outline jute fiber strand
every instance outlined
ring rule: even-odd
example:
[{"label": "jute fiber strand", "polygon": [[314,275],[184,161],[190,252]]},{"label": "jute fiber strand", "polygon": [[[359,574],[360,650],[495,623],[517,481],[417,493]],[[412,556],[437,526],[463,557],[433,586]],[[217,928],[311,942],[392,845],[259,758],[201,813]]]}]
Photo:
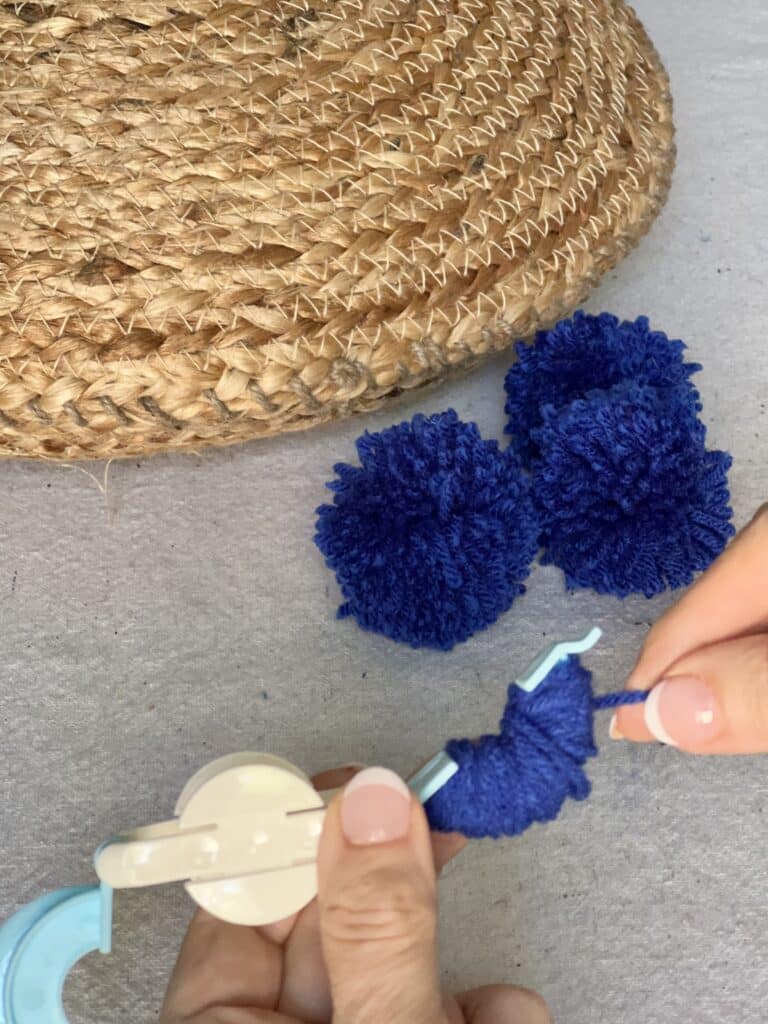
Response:
[{"label": "jute fiber strand", "polygon": [[0,455],[69,459],[119,456],[224,443],[305,427],[376,406],[390,396],[434,381],[566,314],[646,230],[666,196],[674,151],[667,77],[632,9],[617,0],[316,0],[175,0],[164,2],[73,1],[0,4]]}]

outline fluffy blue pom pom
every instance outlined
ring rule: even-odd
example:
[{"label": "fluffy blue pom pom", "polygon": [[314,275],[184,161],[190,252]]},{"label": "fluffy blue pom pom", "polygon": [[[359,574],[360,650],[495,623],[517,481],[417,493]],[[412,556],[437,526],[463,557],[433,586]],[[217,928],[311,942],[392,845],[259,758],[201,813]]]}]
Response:
[{"label": "fluffy blue pom pom", "polygon": [[691,582],[694,573],[707,568],[733,534],[727,479],[731,459],[727,453],[705,449],[705,430],[684,388],[661,389],[626,384],[590,395],[561,409],[542,407],[543,425],[532,432],[532,440],[539,454],[533,461],[532,487],[541,519],[544,560],[562,568],[569,587],[588,587],[622,597],[634,592],[650,596]]},{"label": "fluffy blue pom pom", "polygon": [[604,390],[625,381],[633,381],[663,389],[675,388],[680,400],[686,400],[698,412],[698,394],[689,381],[690,376],[701,368],[698,364],[684,362],[685,346],[680,340],[669,340],[664,333],[650,330],[648,318],[642,317],[633,322],[622,322],[609,313],[592,316],[579,311],[570,319],[559,322],[552,330],[539,332],[532,345],[517,343],[516,350],[518,360],[508,372],[505,383],[508,398],[505,407],[508,418],[506,432],[512,435],[512,444],[527,465],[536,454],[536,447],[531,432],[542,424],[542,406],[549,405],[560,408],[596,389]]},{"label": "fluffy blue pom pom", "polygon": [[431,417],[420,416],[376,434],[364,434],[356,443],[361,466],[336,465],[337,479],[328,485],[334,493],[334,504],[319,507],[315,541],[335,574],[346,601],[339,610],[339,616],[353,615],[361,626],[415,646],[447,650],[495,621],[525,589],[522,585],[538,547],[538,525],[527,481],[513,451],[500,451],[495,441],[483,441],[475,424],[465,423],[451,410]]},{"label": "fluffy blue pom pom", "polygon": [[459,764],[459,770],[425,805],[431,828],[437,831],[457,831],[474,838],[518,835],[534,823],[555,819],[566,797],[583,800],[590,794],[590,784],[583,767],[587,759],[597,753],[593,738],[593,705],[590,673],[581,666],[577,658],[571,657],[557,664],[533,692],[527,693],[514,684],[509,687],[507,705],[501,722],[499,735],[485,736],[477,740],[451,740],[445,750]]}]

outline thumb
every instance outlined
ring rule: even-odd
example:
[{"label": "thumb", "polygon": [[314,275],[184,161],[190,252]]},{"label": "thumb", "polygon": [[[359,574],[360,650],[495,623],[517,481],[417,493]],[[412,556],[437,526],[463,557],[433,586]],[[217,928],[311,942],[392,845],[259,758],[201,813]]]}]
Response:
[{"label": "thumb", "polygon": [[693,753],[710,754],[743,754],[768,752],[768,635],[752,635],[714,644],[682,657],[667,670],[644,704],[620,708],[611,731],[613,737],[640,741],[656,739]]},{"label": "thumb", "polygon": [[328,808],[318,854],[318,896],[322,945],[330,982],[334,1011],[334,1024],[443,1024],[446,1020],[439,986],[436,949],[436,880],[427,822],[423,809],[402,780],[388,769],[368,768],[358,774]]}]

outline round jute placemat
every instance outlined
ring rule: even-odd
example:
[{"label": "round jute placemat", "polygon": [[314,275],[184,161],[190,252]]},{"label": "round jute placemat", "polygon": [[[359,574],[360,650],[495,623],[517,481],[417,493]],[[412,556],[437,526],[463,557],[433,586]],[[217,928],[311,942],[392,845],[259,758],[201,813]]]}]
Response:
[{"label": "round jute placemat", "polygon": [[161,449],[192,449],[306,427],[378,405],[392,395],[439,379],[570,311],[647,228],[666,196],[674,152],[667,77],[639,22],[621,0],[314,0],[133,0],[53,0],[0,4],[0,455],[67,459],[135,455]]}]

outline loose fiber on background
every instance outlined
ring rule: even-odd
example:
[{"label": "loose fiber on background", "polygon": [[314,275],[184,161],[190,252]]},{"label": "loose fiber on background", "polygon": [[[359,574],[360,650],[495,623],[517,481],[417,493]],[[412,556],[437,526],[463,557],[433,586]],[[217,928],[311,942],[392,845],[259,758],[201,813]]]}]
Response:
[{"label": "loose fiber on background", "polygon": [[0,454],[55,458],[110,457],[232,441],[296,429],[373,407],[396,393],[429,383],[562,317],[647,229],[665,197],[674,153],[667,76],[634,13],[618,0],[427,0],[179,0],[175,3],[62,0],[0,5]]}]

